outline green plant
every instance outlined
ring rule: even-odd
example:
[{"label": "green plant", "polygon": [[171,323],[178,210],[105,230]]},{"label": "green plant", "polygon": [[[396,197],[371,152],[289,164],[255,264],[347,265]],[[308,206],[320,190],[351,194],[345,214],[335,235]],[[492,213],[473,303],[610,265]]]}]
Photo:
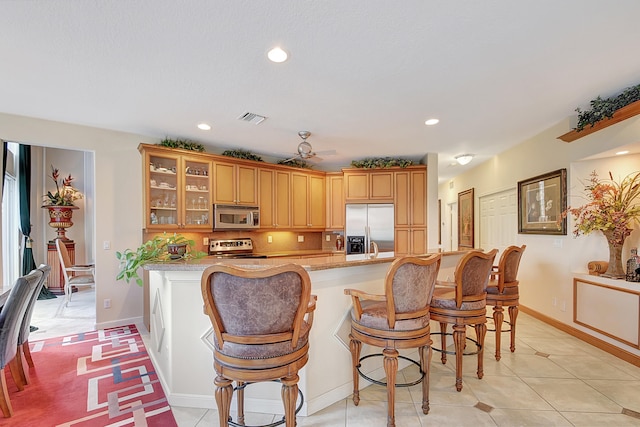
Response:
[{"label": "green plant", "polygon": [[157,145],[173,148],[179,148],[193,151],[204,152],[204,146],[199,143],[184,139],[173,139],[166,137]]},{"label": "green plant", "polygon": [[599,96],[590,102],[590,109],[583,111],[579,107],[574,111],[578,112],[578,121],[575,129],[578,133],[589,125],[592,127],[597,123],[605,119],[610,119],[617,110],[636,101],[640,100],[640,85],[636,85],[625,89],[622,93],[614,97],[603,99]]},{"label": "green plant", "polygon": [[51,165],[51,177],[56,186],[56,192],[54,193],[48,191],[44,198],[44,206],[75,206],[73,202],[82,198],[82,194],[78,190],[71,186],[71,183],[73,179],[70,174],[59,183],[59,170]]},{"label": "green plant", "polygon": [[222,153],[222,155],[237,158],[251,160],[261,162],[264,160],[261,157],[254,154],[249,151],[240,149],[236,149],[234,150],[227,150]]},{"label": "green plant", "polygon": [[308,169],[310,169],[314,166],[309,163],[301,159],[298,159],[295,158],[291,159],[283,159],[278,161],[277,163],[282,165],[294,167]]},{"label": "green plant", "polygon": [[[140,287],[143,283],[142,279],[138,274],[138,270],[146,264],[151,263],[170,262],[179,260],[198,259],[206,255],[205,253],[195,250],[195,242],[177,233],[168,236],[165,232],[163,235],[154,237],[143,244],[135,250],[126,249],[122,252],[116,252],[116,257],[120,262],[119,266],[120,270],[115,280],[125,280],[128,284],[133,278]],[[188,249],[182,257],[177,259],[172,258],[168,250],[168,246],[174,244],[186,244]]]},{"label": "green plant", "polygon": [[357,168],[383,168],[398,167],[405,168],[412,165],[413,163],[411,160],[399,158],[385,157],[378,158],[366,158],[362,160],[356,161],[355,160],[351,162],[351,166]]}]

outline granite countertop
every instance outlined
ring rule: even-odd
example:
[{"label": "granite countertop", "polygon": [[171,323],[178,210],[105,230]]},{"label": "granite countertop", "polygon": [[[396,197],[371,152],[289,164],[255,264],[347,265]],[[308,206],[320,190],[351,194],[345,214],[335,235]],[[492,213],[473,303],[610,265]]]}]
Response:
[{"label": "granite countertop", "polygon": [[[381,252],[376,258],[372,258],[368,255],[360,254],[345,255],[344,253],[315,251],[294,251],[296,252],[279,253],[266,258],[246,258],[224,259],[209,257],[196,260],[167,262],[163,263],[151,263],[144,266],[144,270],[155,271],[202,271],[210,265],[221,263],[229,265],[236,265],[251,268],[258,268],[293,263],[299,264],[309,271],[323,270],[393,262],[397,256],[392,252]],[[466,251],[453,251],[447,252],[435,250],[426,254],[417,256],[427,256],[432,253],[440,253],[444,256],[457,255]]]}]

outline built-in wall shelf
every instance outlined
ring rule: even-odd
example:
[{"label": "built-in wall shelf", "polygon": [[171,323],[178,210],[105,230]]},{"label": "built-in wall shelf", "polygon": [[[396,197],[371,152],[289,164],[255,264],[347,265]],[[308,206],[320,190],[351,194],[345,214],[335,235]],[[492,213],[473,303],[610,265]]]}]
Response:
[{"label": "built-in wall shelf", "polygon": [[605,119],[592,126],[587,127],[580,131],[573,130],[558,137],[561,140],[568,143],[598,131],[615,124],[637,115],[640,114],[640,101],[635,102],[630,104],[617,110],[610,119]]}]

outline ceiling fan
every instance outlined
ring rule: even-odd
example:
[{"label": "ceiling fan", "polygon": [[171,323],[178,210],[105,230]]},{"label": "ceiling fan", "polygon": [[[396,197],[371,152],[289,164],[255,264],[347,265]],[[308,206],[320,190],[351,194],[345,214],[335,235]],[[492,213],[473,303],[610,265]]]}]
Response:
[{"label": "ceiling fan", "polygon": [[284,160],[284,162],[289,162],[293,161],[297,159],[304,160],[308,160],[314,158],[317,160],[323,160],[316,154],[326,154],[328,155],[335,154],[335,150],[331,150],[317,153],[313,151],[311,144],[306,139],[312,134],[308,131],[299,131],[298,134],[302,140],[298,145],[297,149],[297,153],[292,157],[288,159]]}]

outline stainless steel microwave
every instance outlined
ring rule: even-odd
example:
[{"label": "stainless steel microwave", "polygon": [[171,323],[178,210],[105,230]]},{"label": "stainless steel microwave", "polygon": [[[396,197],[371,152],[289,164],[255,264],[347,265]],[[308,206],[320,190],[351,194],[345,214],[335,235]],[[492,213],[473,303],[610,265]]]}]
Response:
[{"label": "stainless steel microwave", "polygon": [[213,207],[214,216],[213,227],[214,230],[229,230],[252,229],[259,229],[259,206],[244,206],[232,205],[214,204]]}]

